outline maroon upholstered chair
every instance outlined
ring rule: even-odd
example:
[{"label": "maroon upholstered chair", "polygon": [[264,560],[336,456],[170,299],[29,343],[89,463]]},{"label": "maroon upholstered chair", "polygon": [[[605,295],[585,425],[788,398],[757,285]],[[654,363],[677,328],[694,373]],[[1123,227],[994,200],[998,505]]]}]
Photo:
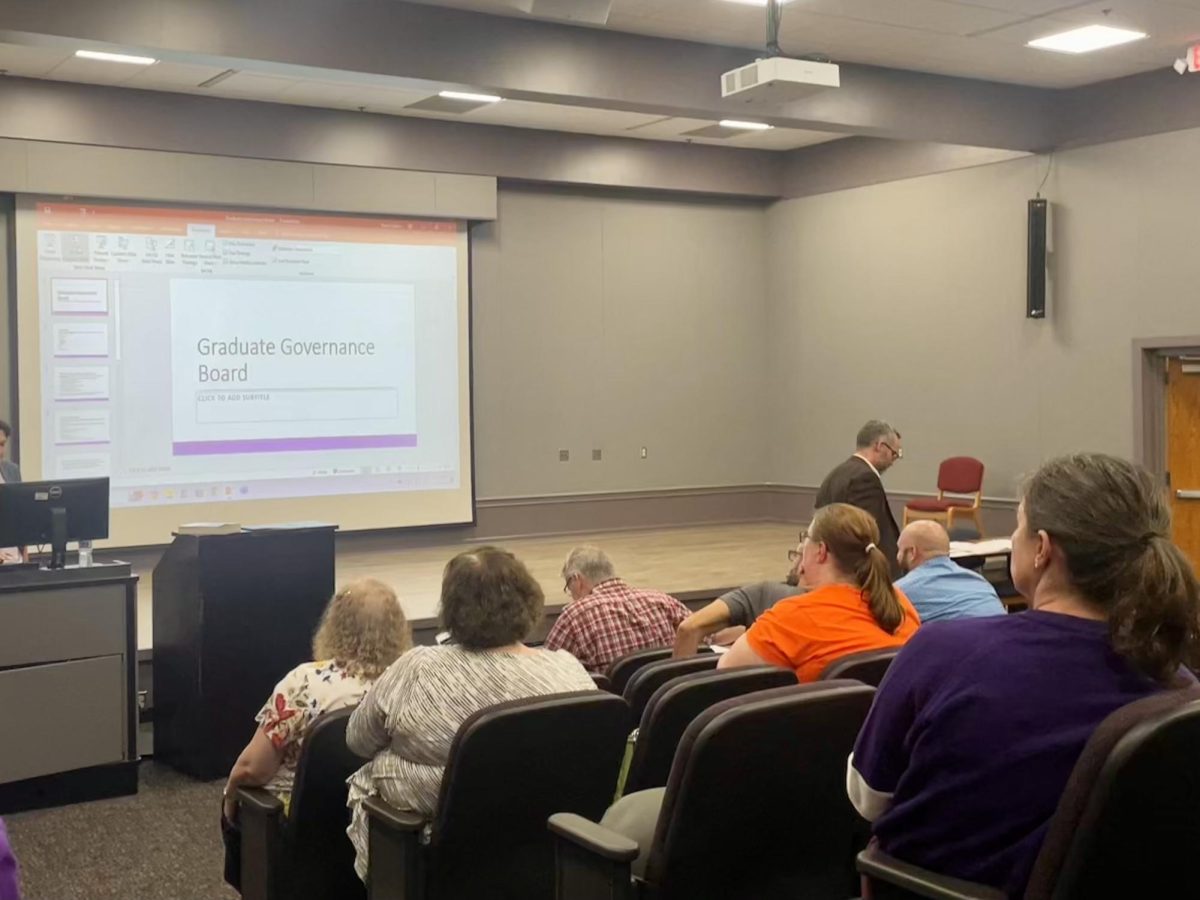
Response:
[{"label": "maroon upholstered chair", "polygon": [[[1200,897],[1200,869],[1194,863],[1195,848],[1200,845],[1200,778],[1195,761],[1200,758],[1200,686],[1182,689],[1165,691],[1127,705],[1109,715],[1097,728],[1085,746],[1064,789],[1026,888],[1025,900],[1080,900],[1105,897]],[[870,900],[907,900],[911,898],[939,898],[943,900],[1003,900],[1005,894],[993,888],[941,875],[895,859],[873,846],[859,855],[858,867],[864,876],[864,897]]]},{"label": "maroon upholstered chair", "polygon": [[919,499],[909,501],[905,506],[903,520],[904,526],[917,519],[933,519],[941,522],[950,532],[956,517],[971,518],[980,537],[984,536],[981,512],[982,488],[984,473],[984,464],[978,459],[963,456],[946,459],[939,466],[937,482],[938,494],[936,499]]},{"label": "maroon upholstered chair", "polygon": [[875,690],[858,682],[842,681],[776,688],[726,700],[702,712],[688,727],[679,746],[663,796],[643,876],[633,877],[630,863],[638,855],[638,845],[628,837],[578,815],[562,813],[550,817],[549,827],[556,839],[558,900],[692,900],[703,897],[754,898],[758,900],[843,900],[854,892],[854,859],[860,821],[844,790],[846,761],[872,701]]}]

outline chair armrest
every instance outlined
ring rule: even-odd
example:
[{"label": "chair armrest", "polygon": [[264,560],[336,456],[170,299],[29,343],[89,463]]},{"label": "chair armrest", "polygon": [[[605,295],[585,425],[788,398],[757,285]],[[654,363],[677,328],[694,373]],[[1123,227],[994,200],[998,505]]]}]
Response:
[{"label": "chair armrest", "polygon": [[238,807],[238,823],[241,833],[241,891],[243,900],[281,900],[286,893],[283,881],[285,874],[282,860],[284,849],[283,827],[284,821],[284,808],[281,801],[264,788],[237,788],[235,795]]},{"label": "chair armrest", "polygon": [[914,897],[935,900],[1006,900],[1007,895],[1002,891],[989,886],[938,874],[914,865],[902,862],[871,845],[857,856],[857,868],[872,884],[872,890],[863,894],[881,900]]},{"label": "chair armrest", "polygon": [[570,842],[591,853],[614,862],[631,862],[638,856],[639,845],[631,839],[574,813],[558,813],[551,816],[548,821],[549,830],[558,837]]},{"label": "chair armrest", "polygon": [[421,844],[421,836],[426,820],[412,812],[395,808],[378,797],[370,797],[363,801],[368,817],[368,855],[367,900],[424,900],[425,865],[424,850]]},{"label": "chair armrest", "polygon": [[559,813],[549,817],[548,826],[555,838],[555,874],[556,896],[565,900],[633,900],[634,890],[631,875],[631,863],[638,856],[639,846],[635,841],[575,814]]}]

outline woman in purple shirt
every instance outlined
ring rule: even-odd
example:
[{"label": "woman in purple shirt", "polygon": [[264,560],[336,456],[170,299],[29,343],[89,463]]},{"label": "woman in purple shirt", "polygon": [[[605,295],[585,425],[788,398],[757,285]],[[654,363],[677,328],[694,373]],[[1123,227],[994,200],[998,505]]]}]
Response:
[{"label": "woman in purple shirt", "polygon": [[0,818],[0,900],[20,900],[20,889],[17,863],[10,847],[4,823]]},{"label": "woman in purple shirt", "polygon": [[1147,472],[1123,460],[1101,454],[1078,454],[1046,462],[1025,484],[1013,540],[1012,575],[1017,589],[1029,602],[1030,612],[1006,617],[966,619],[924,625],[905,647],[885,678],[848,764],[848,790],[855,807],[871,822],[882,850],[898,858],[944,874],[989,884],[1020,898],[1063,788],[1090,734],[1109,713],[1146,695],[1192,681],[1182,664],[1196,665],[1200,655],[1200,590],[1188,560],[1170,540],[1170,515],[1162,489]]}]

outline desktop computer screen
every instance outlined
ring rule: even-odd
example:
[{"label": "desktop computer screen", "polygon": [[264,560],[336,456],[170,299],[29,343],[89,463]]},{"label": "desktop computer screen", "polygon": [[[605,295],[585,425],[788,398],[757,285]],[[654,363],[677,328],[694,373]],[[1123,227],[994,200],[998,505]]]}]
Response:
[{"label": "desktop computer screen", "polygon": [[109,531],[109,479],[105,477],[48,481],[0,483],[0,547],[51,545],[50,568],[61,568],[65,563],[66,546],[69,541],[89,541],[107,538]]}]

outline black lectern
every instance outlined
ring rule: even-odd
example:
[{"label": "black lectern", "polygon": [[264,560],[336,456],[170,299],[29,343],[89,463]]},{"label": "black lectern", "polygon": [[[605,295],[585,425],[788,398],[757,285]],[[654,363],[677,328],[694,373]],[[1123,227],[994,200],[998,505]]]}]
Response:
[{"label": "black lectern", "polygon": [[238,754],[253,734],[255,715],[283,674],[311,657],[312,634],[334,589],[334,525],[259,530],[227,535],[178,535],[153,572],[153,666],[155,757],[196,778],[213,779],[227,775]]}]

